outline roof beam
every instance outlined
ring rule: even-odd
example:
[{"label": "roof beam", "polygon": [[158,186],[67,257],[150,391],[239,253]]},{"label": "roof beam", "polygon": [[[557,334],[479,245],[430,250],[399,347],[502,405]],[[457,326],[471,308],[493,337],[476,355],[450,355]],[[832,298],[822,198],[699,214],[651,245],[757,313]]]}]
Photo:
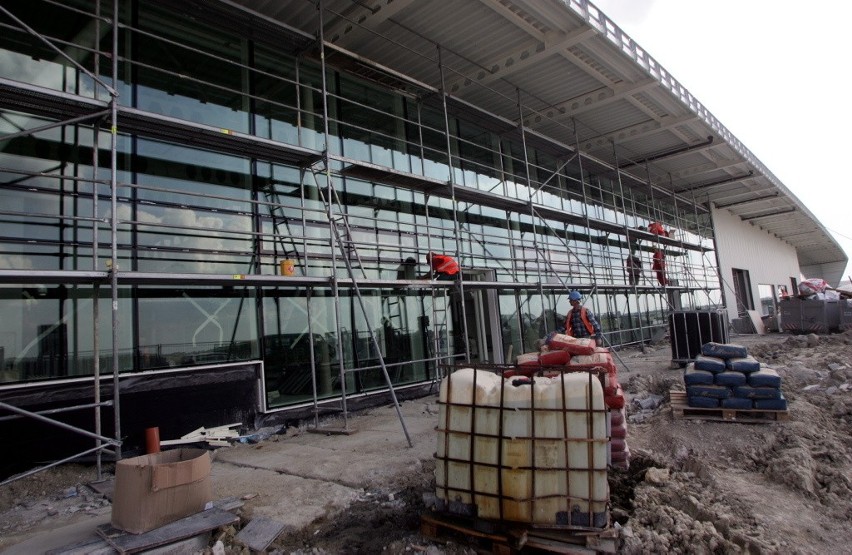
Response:
[{"label": "roof beam", "polygon": [[654,162],[662,160],[669,160],[687,154],[713,147],[714,140],[713,136],[708,136],[704,142],[653,155],[647,156],[639,160],[626,162],[618,166],[619,170],[644,164],[650,162]]},{"label": "roof beam", "polygon": [[590,149],[603,146],[612,143],[622,143],[627,141],[638,140],[654,134],[668,130],[674,127],[699,120],[693,113],[688,115],[679,117],[665,116],[658,119],[653,119],[634,125],[618,129],[604,134],[591,137],[582,140],[583,145],[586,149]]},{"label": "roof beam", "polygon": [[526,48],[500,54],[480,63],[481,67],[490,69],[480,69],[475,77],[458,78],[448,83],[447,90],[453,93],[457,93],[465,88],[475,85],[487,86],[496,81],[506,79],[515,73],[535,66],[545,59],[559,53],[559,51],[581,42],[595,35],[594,31],[587,28],[567,34],[562,34],[555,40],[551,40],[540,33],[535,43]]},{"label": "roof beam", "polygon": [[757,215],[749,216],[740,216],[741,221],[748,221],[768,217],[790,213],[796,211],[795,207],[791,208]]},{"label": "roof beam", "polygon": [[[575,116],[593,109],[597,109],[622,99],[638,92],[652,88],[656,83],[651,78],[639,82],[624,84],[613,87],[603,87],[584,95],[571,98],[550,107],[559,111],[559,117],[552,120],[568,119]],[[530,128],[542,118],[529,117],[523,123]]]},{"label": "roof beam", "polygon": [[803,232],[790,234],[784,234],[783,240],[788,240],[793,237],[797,237],[801,236],[808,235],[815,233],[819,233],[819,230],[815,228],[811,230]]},{"label": "roof beam", "polygon": [[671,172],[671,179],[681,179],[694,178],[699,175],[719,171],[728,172],[731,170],[746,171],[741,167],[745,166],[746,160],[739,160],[733,161],[729,160],[724,163],[712,162],[704,163],[684,169],[679,171]]},{"label": "roof beam", "polygon": [[775,199],[779,197],[780,192],[775,192],[775,193],[767,195],[752,198],[723,204],[715,204],[716,209],[721,209],[730,208],[736,206],[740,206],[766,200]]},{"label": "roof beam", "polygon": [[695,185],[682,189],[678,189],[674,192],[679,193],[690,192],[720,185],[734,183],[748,179],[754,176],[754,172],[750,170],[747,174],[739,176],[735,176],[707,183]]},{"label": "roof beam", "polygon": [[328,24],[322,33],[328,42],[344,44],[360,41],[369,36],[373,36],[376,28],[383,23],[411,6],[415,0],[395,0],[391,2],[377,3],[376,7],[369,8],[362,4],[355,2],[347,9],[338,15],[336,19]]}]

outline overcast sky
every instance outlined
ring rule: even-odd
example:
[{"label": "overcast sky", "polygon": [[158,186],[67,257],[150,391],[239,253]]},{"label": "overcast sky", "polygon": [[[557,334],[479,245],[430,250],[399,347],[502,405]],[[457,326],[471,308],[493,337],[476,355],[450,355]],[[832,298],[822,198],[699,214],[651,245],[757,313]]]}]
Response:
[{"label": "overcast sky", "polygon": [[[848,39],[848,26],[852,20],[852,2],[841,0],[815,0],[806,3],[783,0],[591,0],[594,4],[674,77],[730,131],[791,191],[801,200],[852,258],[852,169],[852,142],[845,136],[852,127],[852,98],[848,88],[848,69],[852,63],[852,39]],[[844,279],[850,279],[852,264],[844,271]]]}]

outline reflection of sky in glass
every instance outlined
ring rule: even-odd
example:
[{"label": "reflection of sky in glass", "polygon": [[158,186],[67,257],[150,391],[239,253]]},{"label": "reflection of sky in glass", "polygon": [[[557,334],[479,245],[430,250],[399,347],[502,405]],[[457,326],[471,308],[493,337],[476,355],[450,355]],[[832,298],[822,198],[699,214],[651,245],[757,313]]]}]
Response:
[{"label": "reflection of sky in glass", "polygon": [[95,97],[91,79],[87,77],[79,80],[76,79],[77,69],[72,67],[67,67],[70,63],[55,52],[53,57],[54,61],[33,59],[31,56],[6,50],[0,50],[0,76],[46,88],[78,94],[90,98]]}]

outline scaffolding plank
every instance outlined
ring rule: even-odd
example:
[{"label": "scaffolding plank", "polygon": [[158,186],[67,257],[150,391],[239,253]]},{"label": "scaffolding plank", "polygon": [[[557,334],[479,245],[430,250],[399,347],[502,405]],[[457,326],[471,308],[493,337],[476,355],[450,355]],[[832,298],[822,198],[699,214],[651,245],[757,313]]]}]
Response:
[{"label": "scaffolding plank", "polygon": [[101,525],[97,529],[98,534],[120,553],[133,553],[177,542],[239,521],[239,517],[231,512],[216,508],[212,508],[181,519],[161,527],[142,534],[132,534],[115,528],[110,524]]},{"label": "scaffolding plank", "polygon": [[255,551],[265,551],[268,546],[283,532],[286,527],[284,523],[277,520],[262,516],[254,518],[236,535],[235,539]]}]

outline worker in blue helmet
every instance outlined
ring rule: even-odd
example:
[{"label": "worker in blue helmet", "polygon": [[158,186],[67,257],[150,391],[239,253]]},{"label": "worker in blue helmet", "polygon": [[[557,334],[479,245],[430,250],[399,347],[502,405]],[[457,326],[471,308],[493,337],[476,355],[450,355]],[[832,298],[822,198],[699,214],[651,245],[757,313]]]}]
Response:
[{"label": "worker in blue helmet", "polygon": [[594,338],[597,344],[602,344],[602,334],[600,325],[592,311],[581,305],[582,296],[578,291],[574,290],[569,293],[569,301],[572,307],[566,318],[565,325],[565,334],[579,338]]}]

